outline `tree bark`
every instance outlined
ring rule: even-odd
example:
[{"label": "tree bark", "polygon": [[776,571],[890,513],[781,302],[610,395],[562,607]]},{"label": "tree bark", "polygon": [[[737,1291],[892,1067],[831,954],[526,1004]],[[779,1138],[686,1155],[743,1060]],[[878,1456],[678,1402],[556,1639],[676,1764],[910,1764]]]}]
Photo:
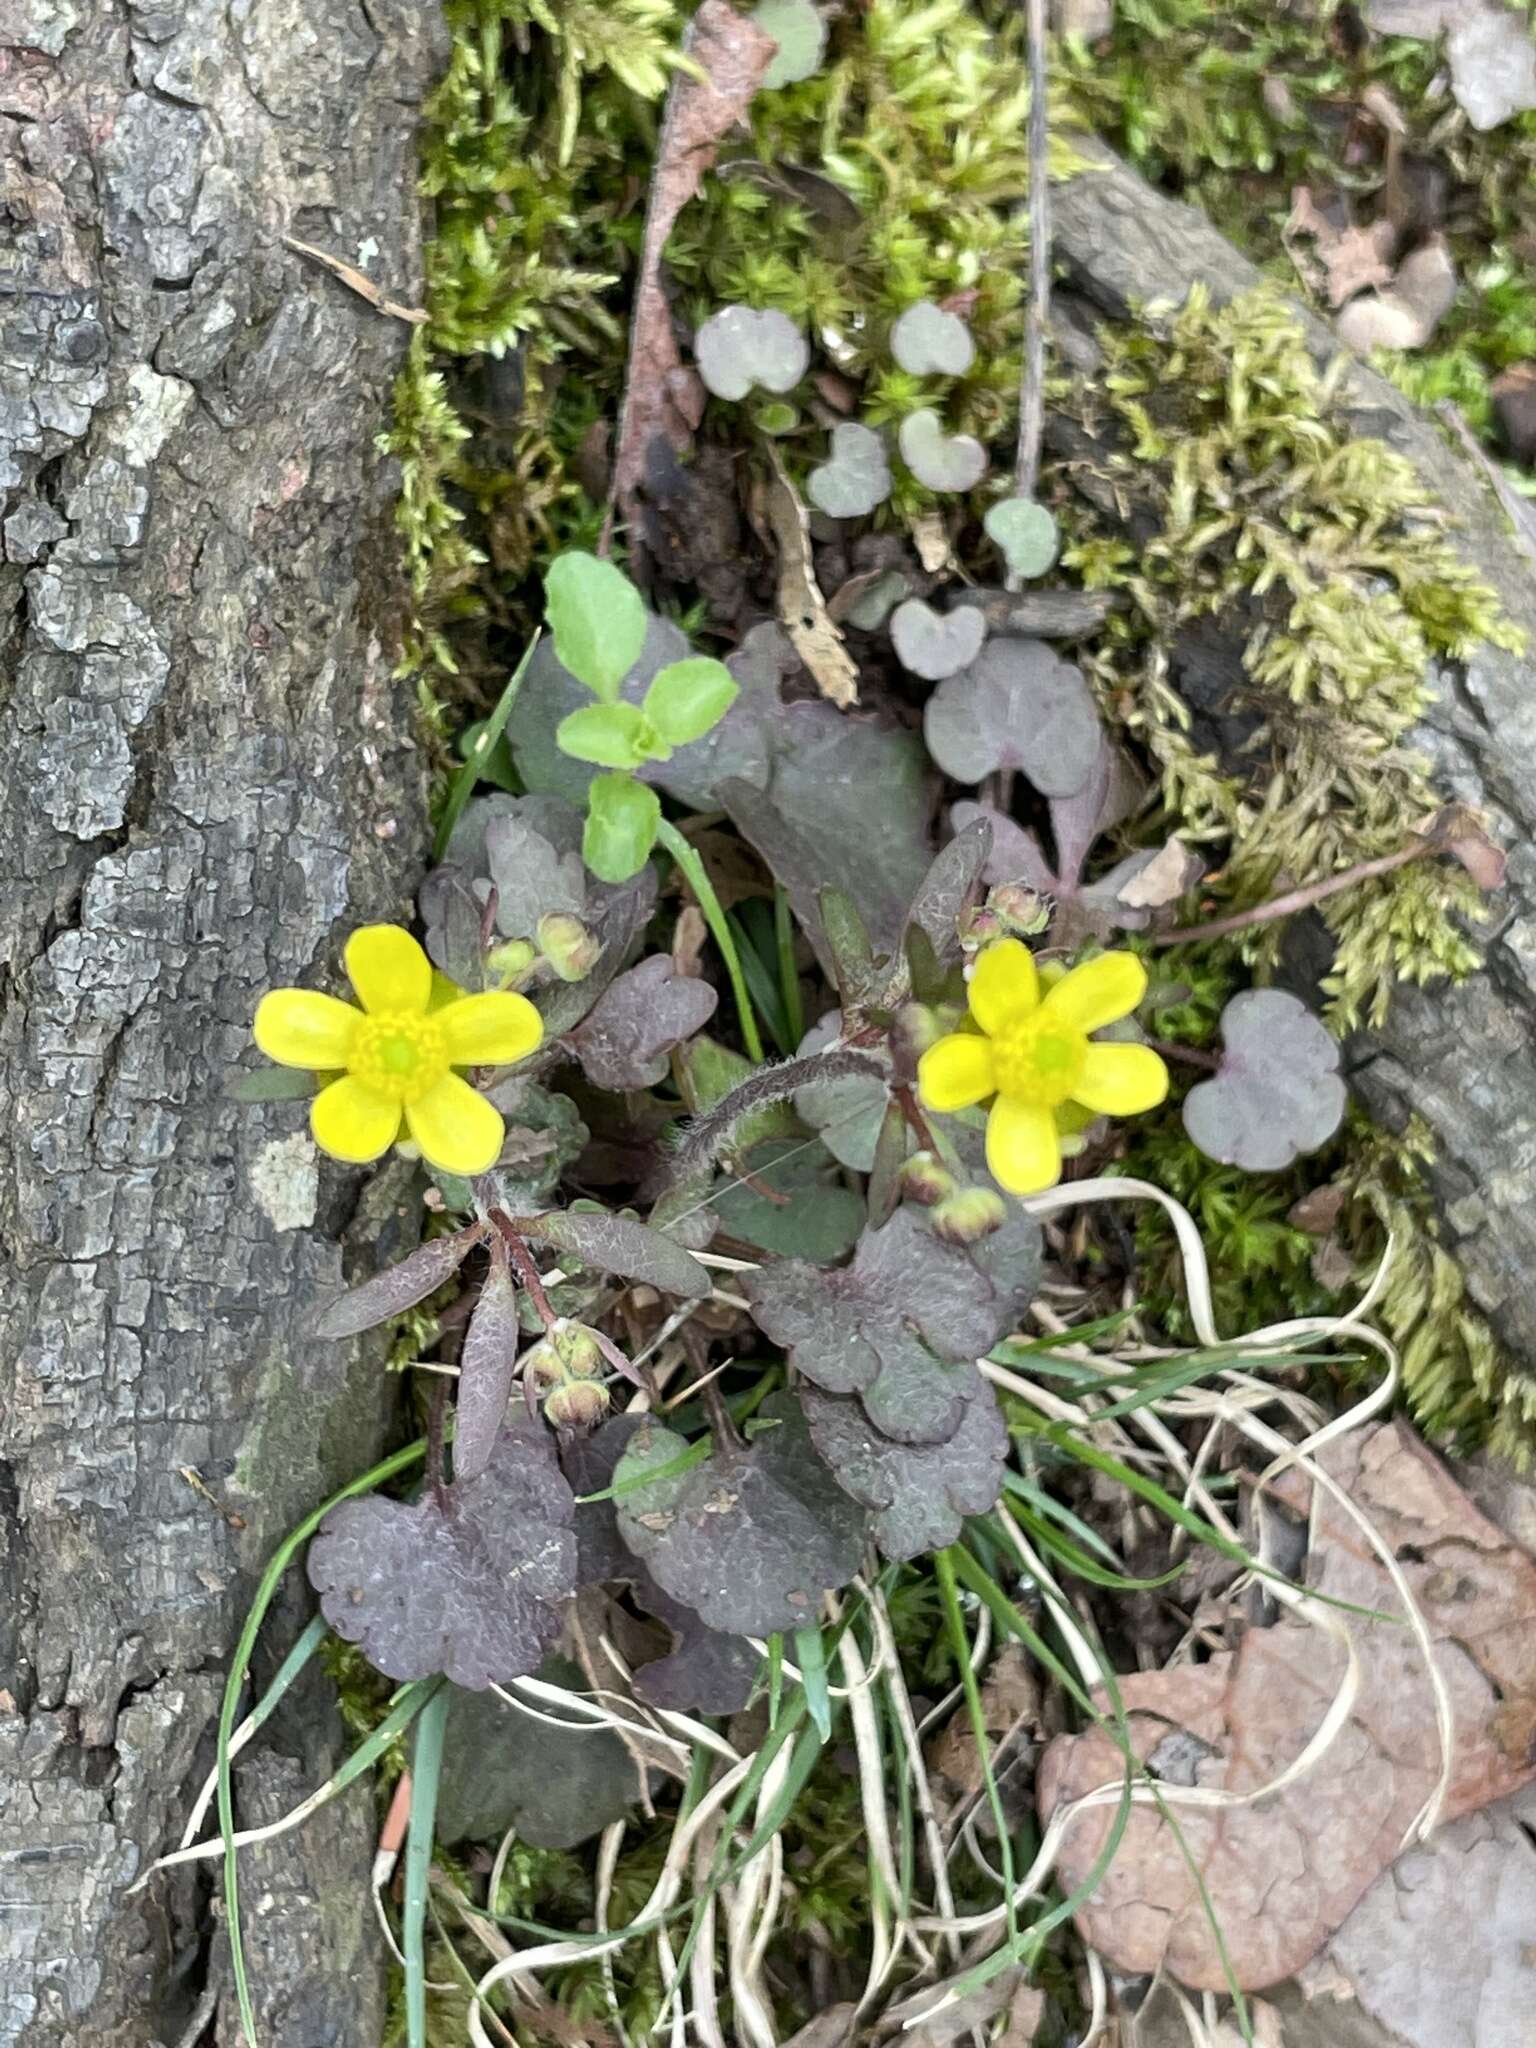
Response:
[{"label": "tree bark", "polygon": [[[138,2048],[179,2041],[210,1973],[210,1870],[127,1889],[179,1832],[204,1769],[225,1665],[256,1574],[282,1532],[375,1453],[384,1421],[377,1369],[299,1336],[304,1306],[338,1279],[357,1177],[316,1166],[298,1104],[238,1109],[221,1094],[264,987],[331,975],[347,928],[404,911],[422,859],[425,811],[409,689],[391,677],[392,478],[373,450],[407,332],[282,246],[288,232],[382,271],[399,297],[416,290],[415,108],[433,67],[428,10],[404,0],[0,0],[0,636],[8,757],[0,798],[0,1687],[0,2048]],[[288,2048],[377,2048],[382,2005],[367,1896],[372,1818],[366,1796],[331,1809],[248,1874],[263,2036]],[[328,1774],[340,1746],[334,1710],[320,1690],[246,1775],[246,1811],[269,1817]]]},{"label": "tree bark", "polygon": [[[1413,464],[1454,522],[1458,545],[1497,591],[1507,614],[1529,637],[1523,654],[1485,645],[1464,665],[1442,665],[1432,679],[1436,697],[1415,737],[1448,795],[1482,808],[1509,859],[1508,884],[1492,902],[1490,921],[1469,934],[1483,955],[1483,969],[1459,987],[1399,988],[1384,1029],[1358,1038],[1347,1053],[1351,1082],[1378,1121],[1397,1129],[1415,1112],[1426,1120],[1437,1144],[1430,1176],[1448,1245],[1461,1264],[1473,1297],[1512,1356],[1536,1362],[1536,1201],[1532,1197],[1536,1150],[1536,579],[1486,474],[1389,383],[1362,363],[1353,363],[1343,382],[1342,399],[1358,433],[1383,440]],[[1159,196],[1104,147],[1074,138],[1074,148],[1094,157],[1096,168],[1058,193],[1053,246],[1072,286],[1115,320],[1154,301],[1179,303],[1199,281],[1222,303],[1262,282],[1260,274],[1198,211]],[[1297,305],[1319,360],[1340,353],[1333,331]],[[1240,668],[1241,621],[1235,636],[1204,651],[1230,675]]]}]

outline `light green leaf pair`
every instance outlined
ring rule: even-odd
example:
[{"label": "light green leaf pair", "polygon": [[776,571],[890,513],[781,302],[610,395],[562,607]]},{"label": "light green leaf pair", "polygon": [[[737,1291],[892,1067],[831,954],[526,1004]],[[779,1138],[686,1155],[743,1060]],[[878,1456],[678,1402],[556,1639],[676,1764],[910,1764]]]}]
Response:
[{"label": "light green leaf pair", "polygon": [[640,707],[623,701],[586,707],[568,715],[557,728],[557,742],[565,754],[606,767],[633,770],[647,761],[666,761],[676,747],[701,738],[718,723],[738,694],[736,684],[723,664],[710,658],[692,658],[672,664],[657,673]]},{"label": "light green leaf pair", "polygon": [[633,878],[649,858],[660,824],[660,803],[655,791],[626,773],[614,772],[596,777],[590,785],[582,855],[589,870],[604,882],[616,884]]}]

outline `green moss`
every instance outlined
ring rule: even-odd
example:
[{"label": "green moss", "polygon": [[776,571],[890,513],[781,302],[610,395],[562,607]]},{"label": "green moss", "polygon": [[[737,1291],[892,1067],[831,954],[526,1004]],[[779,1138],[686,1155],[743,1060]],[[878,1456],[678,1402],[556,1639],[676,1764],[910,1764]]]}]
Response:
[{"label": "green moss", "polygon": [[[1154,529],[1135,555],[1124,545],[1120,510],[1112,527],[1074,502],[1075,540],[1063,560],[1095,585],[1122,588],[1130,598],[1089,660],[1107,702],[1159,767],[1167,808],[1192,835],[1231,843],[1213,896],[1225,909],[1252,904],[1283,886],[1397,850],[1441,805],[1427,765],[1407,741],[1427,702],[1427,669],[1433,656],[1462,656],[1489,638],[1509,644],[1494,595],[1447,537],[1412,466],[1383,443],[1356,435],[1335,402],[1333,374],[1314,365],[1296,317],[1279,296],[1262,289],[1218,310],[1197,289],[1165,338],[1137,326],[1105,334],[1106,367],[1074,395],[1084,417],[1111,431],[1102,479]],[[1383,1016],[1393,984],[1465,976],[1477,963],[1460,925],[1484,914],[1475,886],[1458,867],[1425,861],[1334,898],[1323,909],[1338,949],[1326,987],[1338,1029]],[[1221,715],[1251,722],[1248,776],[1220,766],[1192,742],[1190,705],[1169,680],[1181,646],[1217,618],[1227,633],[1234,617],[1243,624],[1243,672],[1222,686]],[[1242,952],[1252,966],[1272,964],[1283,934],[1271,925],[1245,936]]]}]

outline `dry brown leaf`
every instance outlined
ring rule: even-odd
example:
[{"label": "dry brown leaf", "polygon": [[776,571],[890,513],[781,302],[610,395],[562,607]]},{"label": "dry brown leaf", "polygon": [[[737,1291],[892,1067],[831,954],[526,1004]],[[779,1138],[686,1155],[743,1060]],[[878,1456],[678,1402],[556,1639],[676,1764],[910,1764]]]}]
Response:
[{"label": "dry brown leaf", "polygon": [[1203,863],[1178,837],[1172,837],[1156,853],[1151,860],[1137,870],[1117,892],[1119,902],[1127,908],[1138,909],[1161,908],[1178,901],[1203,873]]},{"label": "dry brown leaf", "polygon": [[[1135,1806],[1111,1868],[1078,1922],[1085,1937],[1115,1969],[1136,1974],[1166,1970],[1189,1986],[1219,1991],[1226,1981],[1222,1957],[1185,1855],[1202,1875],[1236,1980],[1244,1989],[1269,1986],[1307,1964],[1398,1854],[1436,1784],[1441,1763],[1432,1689],[1412,1632],[1399,1621],[1340,1615],[1356,1637],[1363,1678],[1350,1720],[1305,1779],[1258,1804],[1215,1811],[1176,1807],[1184,1848],[1154,1807]],[[1391,1547],[1424,1614],[1452,1705],[1456,1737],[1442,1818],[1452,1821],[1536,1779],[1525,1716],[1536,1697],[1536,1564],[1484,1517],[1404,1424],[1359,1431],[1324,1454],[1326,1466]],[[1344,1651],[1326,1634],[1285,1617],[1203,1664],[1129,1676],[1120,1683],[1136,1755],[1183,1753],[1199,1785],[1250,1793],[1281,1774],[1327,1715],[1344,1671]],[[1401,1612],[1389,1579],[1364,1537],[1327,1494],[1318,1493],[1306,1582],[1332,1598],[1395,1617]],[[1120,1776],[1119,1749],[1097,1729],[1053,1742],[1042,1761],[1038,1796],[1042,1813]],[[1068,1829],[1057,1877],[1067,1891],[1083,1883],[1116,1818],[1112,1804],[1085,1811]]]},{"label": "dry brown leaf", "polygon": [[799,657],[811,673],[822,696],[844,710],[858,702],[858,670],[828,609],[815,575],[811,552],[808,513],[776,455],[772,475],[764,493],[763,508],[779,558],[777,597],[779,616]]},{"label": "dry brown leaf", "polygon": [[1408,351],[1425,345],[1456,298],[1457,284],[1455,267],[1443,237],[1435,235],[1412,252],[1398,268],[1391,288],[1377,295],[1359,297],[1344,307],[1336,323],[1337,332],[1346,345],[1363,353],[1379,347]]},{"label": "dry brown leaf", "polygon": [[[1033,1739],[1040,1734],[1041,1691],[1037,1669],[1020,1644],[1011,1641],[1003,1646],[989,1668],[981,1693],[984,1726],[994,1749],[1018,1729]],[[947,1780],[961,1799],[973,1797],[983,1789],[984,1778],[969,1716],[962,1708],[948,1721],[929,1746],[927,1761],[930,1772]]]},{"label": "dry brown leaf", "polygon": [[650,190],[631,323],[625,394],[613,464],[613,490],[622,516],[636,529],[637,498],[651,442],[660,434],[678,454],[687,448],[698,417],[696,381],[682,363],[660,274],[664,247],[682,207],[695,196],[723,138],[744,116],[779,45],[723,0],[702,0],[685,39],[685,51],[698,73],[678,71],[669,92]]},{"label": "dry brown leaf", "polygon": [[675,973],[686,978],[698,978],[703,974],[702,958],[707,936],[707,926],[702,913],[696,904],[689,903],[682,908],[676,921],[671,948],[671,958]]},{"label": "dry brown leaf", "polygon": [[950,541],[942,514],[934,507],[913,516],[908,523],[922,568],[929,574],[938,574],[950,564],[952,558]]},{"label": "dry brown leaf", "polygon": [[429,315],[422,309],[405,306],[389,298],[378,284],[359,268],[315,245],[285,234],[282,239],[287,247],[318,262],[376,310],[410,324],[425,324]]},{"label": "dry brown leaf", "polygon": [[1442,809],[1432,821],[1427,834],[1434,844],[1456,859],[1483,891],[1492,891],[1502,886],[1507,870],[1507,857],[1488,834],[1476,814],[1468,806],[1453,804]]},{"label": "dry brown leaf", "polygon": [[1396,229],[1389,220],[1378,220],[1365,227],[1338,223],[1318,207],[1309,188],[1304,186],[1294,189],[1292,212],[1284,228],[1288,248],[1296,237],[1307,236],[1313,240],[1321,270],[1320,275],[1304,267],[1297,252],[1291,248],[1292,261],[1312,285],[1325,291],[1330,304],[1336,307],[1366,288],[1390,283],[1394,274],[1391,259],[1396,240]]}]

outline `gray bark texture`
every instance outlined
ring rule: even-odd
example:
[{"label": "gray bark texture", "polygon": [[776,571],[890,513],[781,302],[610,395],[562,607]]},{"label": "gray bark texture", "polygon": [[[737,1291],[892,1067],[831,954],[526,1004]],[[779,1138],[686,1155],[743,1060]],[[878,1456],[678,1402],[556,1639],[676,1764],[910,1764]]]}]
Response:
[{"label": "gray bark texture", "polygon": [[[1433,1130],[1438,1156],[1430,1173],[1448,1244],[1465,1272],[1471,1294],[1511,1355],[1536,1363],[1536,1027],[1536,578],[1487,477],[1432,420],[1364,364],[1353,364],[1342,397],[1358,433],[1379,438],[1410,460],[1456,525],[1457,543],[1500,595],[1506,613],[1529,637],[1521,655],[1485,646],[1467,664],[1439,669],[1434,703],[1415,737],[1448,795],[1482,809],[1509,859],[1508,884],[1491,903],[1491,920],[1470,935],[1483,954],[1483,969],[1458,988],[1399,989],[1385,1028],[1351,1046],[1348,1063],[1353,1084],[1378,1122],[1397,1129],[1416,1111]],[[1114,320],[1156,301],[1178,304],[1199,281],[1222,303],[1262,282],[1260,274],[1198,211],[1158,195],[1105,148],[1073,139],[1100,167],[1058,189],[1053,205],[1055,254],[1072,288]],[[1193,659],[1239,677],[1241,629],[1224,649],[1204,647]],[[1338,340],[1324,322],[1303,314],[1318,358],[1339,354]]]},{"label": "gray bark texture", "polygon": [[[384,1419],[376,1363],[300,1338],[304,1307],[339,1281],[357,1177],[318,1169],[298,1103],[240,1109],[222,1096],[264,987],[331,978],[346,929],[406,911],[423,852],[425,808],[409,691],[391,675],[392,477],[374,449],[407,332],[282,246],[287,232],[373,266],[401,297],[419,289],[414,138],[436,12],[398,0],[0,0],[0,662],[5,720],[0,846],[0,2048],[173,2048],[219,1975],[211,1865],[128,1891],[150,1860],[175,1843],[206,1768],[225,1666],[255,1578],[282,1532],[377,1453]],[[382,2000],[366,1886],[374,1820],[364,1793],[243,1866],[262,2038],[292,2048],[377,2048]],[[343,1745],[320,1687],[241,1773],[244,1818],[273,1817],[325,1777]],[[281,1648],[302,1614],[296,1593],[273,1628]],[[228,1996],[209,2026],[234,2039]]]}]

